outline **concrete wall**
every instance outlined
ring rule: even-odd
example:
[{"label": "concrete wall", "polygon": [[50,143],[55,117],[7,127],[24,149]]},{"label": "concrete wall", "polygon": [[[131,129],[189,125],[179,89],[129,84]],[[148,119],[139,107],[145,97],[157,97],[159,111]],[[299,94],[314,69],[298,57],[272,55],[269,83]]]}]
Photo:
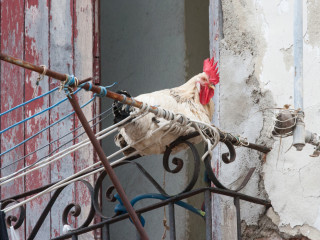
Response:
[{"label": "concrete wall", "polygon": [[[251,167],[257,167],[256,172],[242,193],[269,199],[274,207],[266,213],[264,208],[241,202],[242,209],[241,213],[243,221],[244,239],[288,239],[293,236],[305,236],[311,239],[320,239],[320,184],[319,177],[320,163],[319,158],[312,158],[308,156],[314,151],[311,146],[306,146],[302,152],[297,152],[292,146],[292,137],[281,139],[273,139],[270,135],[270,126],[272,122],[272,112],[266,108],[281,107],[285,104],[293,104],[293,80],[294,76],[293,59],[293,1],[287,0],[279,0],[261,1],[247,0],[222,1],[223,21],[223,30],[224,38],[220,38],[220,127],[227,131],[237,133],[247,137],[249,141],[267,145],[274,148],[266,157],[256,151],[245,149],[238,149],[236,163],[221,166],[221,178],[223,182],[231,184],[234,180],[241,176]],[[320,81],[318,81],[320,60],[320,38],[319,21],[320,2],[316,0],[303,1],[304,27],[304,99],[306,128],[313,132],[319,132],[320,101],[318,94],[320,87]],[[222,232],[215,239],[234,239],[235,234],[230,224],[234,224],[234,214],[233,203],[227,199],[221,199]]]},{"label": "concrete wall", "polygon": [[[209,56],[208,8],[208,1],[195,2],[190,0],[184,1],[159,1],[155,0],[151,1],[132,0],[122,1],[101,1],[101,55],[102,85],[108,85],[116,81],[118,83],[112,90],[126,90],[133,96],[148,92],[181,85],[191,76],[202,71],[203,60]],[[132,166],[124,166],[115,170],[130,199],[141,194],[157,192],[155,188],[147,182],[139,170]],[[177,239],[203,239],[204,229],[204,224],[198,224],[201,218],[192,214],[177,206],[176,211],[176,225]],[[165,173],[165,189],[172,194],[177,193],[185,187],[189,179],[190,161],[189,153],[184,153],[181,158],[186,160],[184,170],[178,174]],[[164,215],[164,209],[159,209],[143,215],[146,220],[146,230],[151,239],[160,239],[164,231],[163,223]],[[136,160],[163,186],[164,170],[162,164],[162,156],[151,156]],[[127,221],[110,226],[112,239],[134,239],[134,226]],[[104,151],[109,154],[117,150],[113,143],[113,136],[103,141]],[[107,202],[104,198],[103,203],[104,213],[109,216],[113,215],[114,204]],[[192,198],[192,202],[196,207],[200,208],[203,200],[198,198]],[[102,106],[102,111],[111,106],[111,102],[103,99]],[[154,202],[156,200],[146,200],[136,206],[138,208]],[[113,123],[111,118],[103,124],[103,128]],[[104,186],[105,190],[110,183],[106,181]],[[168,208],[165,216],[168,218]],[[199,181],[203,184],[201,176]]]}]

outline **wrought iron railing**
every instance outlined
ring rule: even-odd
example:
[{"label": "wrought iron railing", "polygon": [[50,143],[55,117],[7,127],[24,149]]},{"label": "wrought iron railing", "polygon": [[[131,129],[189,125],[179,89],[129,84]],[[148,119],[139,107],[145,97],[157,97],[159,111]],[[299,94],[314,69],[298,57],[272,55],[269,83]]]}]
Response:
[{"label": "wrought iron railing", "polygon": [[[153,186],[157,189],[158,193],[146,194],[137,197],[131,200],[131,204],[133,205],[142,199],[150,198],[159,199],[159,202],[135,210],[141,221],[144,213],[167,206],[169,210],[169,225],[170,239],[176,239],[175,214],[175,205],[180,206],[196,214],[199,218],[203,219],[206,226],[206,239],[212,239],[212,221],[211,198],[212,194],[218,194],[228,196],[233,198],[236,210],[238,239],[241,239],[240,201],[245,201],[269,207],[270,203],[268,201],[239,193],[238,191],[246,185],[255,169],[250,169],[244,180],[235,190],[227,189],[217,178],[211,167],[209,156],[204,161],[206,171],[210,180],[217,187],[206,187],[194,189],[196,183],[199,176],[201,160],[198,152],[194,145],[187,140],[195,135],[191,135],[186,137],[181,137],[171,144],[167,149],[163,156],[163,166],[166,172],[177,173],[181,171],[184,165],[184,161],[179,158],[172,158],[170,163],[171,150],[179,144],[187,144],[192,153],[194,166],[191,179],[186,185],[182,191],[173,195],[169,195],[151,175],[138,163],[131,160],[122,162],[116,166],[131,164],[135,166]],[[104,171],[99,175],[93,187],[88,181],[80,180],[89,190],[91,198],[91,207],[87,217],[80,226],[63,235],[53,238],[54,240],[71,238],[76,239],[82,234],[98,229],[101,229],[104,233],[106,240],[112,239],[109,231],[113,224],[129,218],[126,208],[120,202],[116,207],[114,216],[110,217],[104,215],[99,202],[99,194],[103,181],[108,174]],[[27,239],[35,239],[44,221],[58,197],[66,186],[56,190],[36,223]],[[63,225],[69,225],[68,220],[69,216],[78,217],[81,211],[81,206],[75,203],[72,203],[67,205],[63,211],[62,218]],[[35,194],[51,186],[52,184],[1,201],[1,209],[5,208],[8,204],[17,202],[18,200]],[[20,212],[19,217],[9,215],[5,218],[8,226],[13,225],[16,230],[22,225],[25,218],[25,211],[24,207],[20,207]],[[205,199],[204,204],[205,208],[204,211],[197,209],[183,201],[184,200],[199,194],[203,194]],[[235,151],[233,146],[229,141],[225,141],[230,153],[223,155],[223,162],[229,163],[235,160]],[[115,202],[120,199],[117,193],[113,193],[115,189],[112,185],[106,190],[107,201]],[[99,216],[102,221],[89,225],[95,216]],[[175,168],[169,168],[174,164]],[[231,155],[229,160],[228,154]]]},{"label": "wrought iron railing", "polygon": [[[141,109],[145,105],[141,102],[107,90],[103,87],[94,85],[87,82],[93,78],[78,81],[74,76],[55,72],[49,69],[0,53],[0,59],[2,60],[56,79],[60,80],[62,84],[61,87],[65,89],[70,103],[78,117],[94,148],[106,172],[102,172],[93,187],[88,181],[80,180],[89,190],[91,198],[91,208],[88,215],[82,225],[66,234],[55,239],[77,238],[81,234],[100,228],[107,230],[111,224],[130,217],[140,236],[144,239],[148,239],[145,230],[142,226],[141,222],[142,218],[141,214],[166,205],[169,205],[170,227],[170,239],[175,239],[174,203],[200,215],[206,222],[206,239],[212,239],[211,205],[211,193],[226,195],[234,198],[237,216],[237,223],[238,239],[241,239],[240,210],[240,200],[251,202],[264,205],[268,207],[271,204],[267,201],[238,193],[240,189],[244,188],[253,173],[254,168],[250,169],[243,181],[235,190],[227,189],[217,178],[211,167],[211,160],[208,156],[204,161],[206,171],[209,179],[216,187],[210,188],[193,189],[198,178],[201,161],[197,149],[187,140],[200,134],[197,132],[188,136],[180,137],[168,147],[164,154],[163,161],[164,168],[167,172],[174,173],[180,172],[183,167],[183,160],[179,158],[172,158],[172,164],[177,166],[172,169],[169,166],[169,159],[172,149],[179,144],[187,144],[192,152],[194,163],[193,175],[190,181],[180,193],[170,196],[142,166],[132,161],[124,161],[117,165],[130,164],[134,164],[149,181],[155,186],[159,193],[152,196],[161,200],[160,202],[134,211],[132,205],[143,197],[138,197],[134,199],[130,203],[113,169],[110,164],[77,101],[71,93],[75,88],[80,87],[88,91],[92,91],[101,97],[105,96],[124,103]],[[223,142],[227,146],[229,153],[222,154],[222,161],[227,164],[233,162],[237,156],[233,146],[238,145],[254,149],[266,153],[271,149],[248,142],[240,138],[223,132],[218,129],[219,133],[219,141]],[[107,172],[114,186],[108,189],[108,200],[113,201],[119,197],[121,205],[117,205],[115,216],[111,217],[104,216],[99,204],[99,189]],[[54,192],[49,202],[42,213],[27,239],[35,239],[45,219],[48,215],[52,207],[65,187],[61,187]],[[180,200],[204,193],[205,197],[205,212],[200,211]],[[15,203],[20,199],[31,196],[51,186],[52,184],[10,198],[1,200],[1,209],[4,209],[8,204]],[[62,220],[63,224],[68,225],[68,215],[78,217],[82,207],[74,202],[65,207],[62,216]],[[7,216],[6,221],[9,226],[13,225],[16,230],[23,224],[25,217],[25,208],[21,205],[19,216]],[[160,110],[155,106],[150,106],[147,111],[157,114]],[[101,222],[91,225],[90,224],[96,215],[101,217]],[[117,194],[112,194],[113,189],[117,190]],[[107,233],[107,239],[111,238]],[[181,117],[178,122],[183,120]]]}]

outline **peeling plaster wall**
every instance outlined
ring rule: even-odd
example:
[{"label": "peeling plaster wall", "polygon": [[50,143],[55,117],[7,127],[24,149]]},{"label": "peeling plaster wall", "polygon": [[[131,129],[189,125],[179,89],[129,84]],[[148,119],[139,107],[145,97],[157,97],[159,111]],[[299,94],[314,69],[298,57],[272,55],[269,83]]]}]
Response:
[{"label": "peeling plaster wall", "polygon": [[[320,159],[308,157],[313,151],[312,146],[306,146],[302,152],[297,152],[294,148],[290,148],[292,141],[292,137],[281,139],[274,139],[269,136],[272,117],[271,111],[265,108],[281,107],[285,104],[293,104],[293,81],[294,77],[293,58],[293,0],[272,0],[268,1],[256,0],[222,1],[224,39],[220,39],[220,128],[247,137],[249,141],[267,145],[274,149],[265,157],[261,154],[255,151],[243,148],[237,148],[237,161],[229,165],[222,164],[220,178],[222,182],[232,187],[237,184],[235,180],[242,176],[252,167],[258,168],[242,193],[271,200],[273,207],[266,215],[264,207],[243,202],[241,214],[244,221],[245,239],[254,239],[278,236],[274,239],[286,239],[293,236],[305,236],[311,239],[320,239]],[[304,100],[306,129],[319,133],[320,101],[318,95],[320,88],[320,83],[317,79],[320,72],[320,21],[318,15],[320,11],[320,0],[315,0],[303,1],[304,27]],[[232,239],[235,235],[229,227],[230,222],[234,222],[232,200],[227,198],[222,198],[222,235],[215,238],[220,239]],[[251,231],[249,226],[253,226],[257,229],[265,229],[265,231]]]}]

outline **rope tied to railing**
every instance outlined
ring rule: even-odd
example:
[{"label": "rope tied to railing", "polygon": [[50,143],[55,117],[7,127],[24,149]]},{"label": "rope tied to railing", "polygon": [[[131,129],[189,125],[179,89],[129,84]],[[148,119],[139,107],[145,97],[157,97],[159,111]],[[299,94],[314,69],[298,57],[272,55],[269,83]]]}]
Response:
[{"label": "rope tied to railing", "polygon": [[63,88],[65,92],[68,97],[72,97],[71,96],[76,88],[78,87],[79,83],[79,82],[78,78],[73,75],[70,75],[66,74],[66,80],[61,82],[60,85],[59,91],[60,93]]},{"label": "rope tied to railing", "polygon": [[43,67],[43,71],[40,75],[40,72],[39,75],[36,81],[36,84],[32,97],[33,98],[37,95],[40,82],[44,77],[45,76],[47,71],[47,67],[45,65],[41,65],[39,66]]},{"label": "rope tied to railing", "polygon": [[[93,86],[94,85],[90,82],[86,82],[79,85],[79,81],[75,76],[74,78],[72,74],[70,78],[68,78],[68,81],[64,82],[64,87],[65,91],[70,91],[68,92],[72,91],[72,87],[74,89],[78,87],[81,88],[83,88],[87,91],[91,91]],[[97,86],[100,88],[100,92],[99,93],[95,93],[95,96],[99,97],[103,97],[107,96],[107,88],[110,88],[117,84],[117,82],[114,82],[113,84],[106,86]],[[89,87],[90,88],[86,89],[84,87],[87,83],[89,86]],[[69,94],[67,92],[65,93]]]},{"label": "rope tied to railing", "polygon": [[[163,133],[159,139],[159,142],[161,142],[162,138],[168,134],[172,134],[178,136],[187,135],[192,132],[198,131],[203,140],[207,145],[208,149],[202,157],[203,161],[209,154],[212,158],[212,152],[213,150],[219,142],[220,138],[219,130],[215,126],[199,121],[190,119],[183,114],[179,113],[175,113],[157,106],[157,112],[153,114],[157,117],[163,118],[169,122],[164,125]],[[143,101],[142,106],[135,111],[130,112],[130,117],[134,118],[135,117],[143,113],[150,114],[150,110],[151,106]],[[128,104],[126,101],[127,97],[123,94],[123,100],[121,101],[129,106],[134,105],[135,99],[131,98],[132,102]],[[206,134],[206,131],[209,131],[210,135]]]},{"label": "rope tied to railing", "polygon": [[96,94],[96,96],[101,97],[105,97],[107,95],[107,91],[106,87],[100,86],[99,85],[100,89],[100,93],[98,94]]},{"label": "rope tied to railing", "polygon": [[81,83],[83,84],[79,85],[80,89],[81,87],[82,89],[85,84],[89,84],[89,88],[84,90],[87,91],[91,91],[92,90],[92,86],[93,86],[91,82],[87,82],[85,83]]}]

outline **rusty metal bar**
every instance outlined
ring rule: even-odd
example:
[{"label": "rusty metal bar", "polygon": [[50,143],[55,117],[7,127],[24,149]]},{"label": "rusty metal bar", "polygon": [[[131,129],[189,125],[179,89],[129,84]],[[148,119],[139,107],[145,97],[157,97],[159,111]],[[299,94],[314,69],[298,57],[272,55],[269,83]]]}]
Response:
[{"label": "rusty metal bar", "polygon": [[78,240],[78,235],[74,234],[72,237],[72,240]]},{"label": "rusty metal bar", "polygon": [[169,216],[169,226],[170,230],[169,228],[170,234],[170,240],[176,240],[176,235],[175,218],[175,212],[174,203],[172,202],[168,204]]},{"label": "rusty metal bar", "polygon": [[[16,58],[0,53],[0,59],[2,60],[19,66],[39,73],[43,73],[44,68]],[[141,101],[134,100],[128,97],[126,98],[122,95],[111,91],[107,91],[106,97],[110,98],[141,109],[143,105]],[[272,150],[269,148],[264,146],[251,143],[245,143],[240,146],[251,148],[261,152],[266,153],[270,152]],[[65,81],[68,74],[63,74],[47,69],[45,75],[57,79],[61,81]],[[233,145],[239,145],[239,139],[238,139],[231,135],[223,132],[219,130],[221,138],[222,139],[230,141]],[[99,94],[101,91],[101,87],[91,84],[93,85],[88,84],[84,84],[83,89],[92,91]],[[156,114],[158,113],[158,108],[151,105],[149,111]],[[79,80],[79,84],[86,83],[94,78],[88,78],[80,81]]]},{"label": "rusty metal bar", "polygon": [[234,199],[234,203],[236,210],[237,227],[237,239],[240,240],[242,239],[241,234],[241,223],[240,208],[240,199],[239,197],[235,197]]},{"label": "rusty metal bar", "polygon": [[223,132],[219,129],[218,128],[220,135],[220,139],[226,140],[231,142],[234,145],[241,146],[249,148],[265,153],[267,153],[271,151],[271,148],[270,148],[260,145],[248,142],[246,143],[239,143],[239,139],[238,139],[234,136],[230,134]]},{"label": "rusty metal bar", "polygon": [[212,238],[212,218],[211,201],[211,192],[208,190],[206,190],[204,194],[205,198],[205,210],[206,216],[205,214],[206,230],[206,240],[211,240]]},{"label": "rusty metal bar", "polygon": [[[136,240],[141,240],[141,238],[139,232],[138,233],[137,228],[135,232],[136,232]],[[137,215],[140,220],[141,215],[142,214],[137,214]]]},{"label": "rusty metal bar", "polygon": [[[210,196],[210,193],[215,193],[231,197],[239,197],[239,199],[257,204],[266,206],[267,208],[271,206],[270,202],[265,200],[253,197],[233,191],[220,189],[212,187],[205,187],[207,188],[202,188],[194,190],[178,195],[148,206],[136,210],[137,214],[141,214],[167,205],[171,202],[175,202],[207,191],[207,195]],[[71,238],[72,234],[78,233],[76,234],[82,234],[93,230],[97,228],[101,227],[106,224],[110,224],[118,222],[125,219],[129,218],[129,214],[127,213],[111,218],[105,220],[101,222],[94,225],[89,226],[83,229],[76,230],[71,233],[68,233],[62,236],[56,237],[51,240],[59,240]]]},{"label": "rusty metal bar", "polygon": [[[30,70],[33,71],[37,72],[41,74],[44,72],[44,68],[41,66],[35,65],[33,64],[11,56],[1,53],[0,54],[0,60],[2,60],[13,64]],[[57,79],[61,81],[65,81],[67,76],[66,74],[62,74],[58,72],[53,71],[49,69],[46,69],[46,71],[45,75]],[[89,81],[93,79],[92,77],[91,77],[78,82],[81,84]]]},{"label": "rusty metal bar", "polygon": [[[111,91],[107,91],[107,93],[106,97],[111,98],[118,101],[123,102],[126,104],[131,105],[133,106],[141,109],[143,105],[143,103],[139,101],[131,99],[132,98],[126,97],[126,99],[123,95],[115,93]],[[257,150],[258,151],[265,153],[271,152],[271,148],[270,148],[260,145],[252,143],[246,142],[247,143],[242,143],[241,146]],[[225,133],[218,129],[220,134],[220,139],[227,140],[231,142],[231,143],[235,145],[239,145],[239,139],[230,134]],[[91,91],[99,94],[101,90],[99,86],[92,85]],[[155,114],[157,114],[158,110],[158,108],[153,106],[150,106],[150,110],[149,111]],[[90,88],[90,84],[88,83],[89,84],[84,84],[83,88],[87,90],[91,89]]]},{"label": "rusty metal bar", "polygon": [[120,197],[132,220],[140,235],[143,240],[149,239],[136,213],[126,195],[124,190],[121,185],[119,180],[105,155],[101,146],[90,126],[85,116],[76,100],[74,95],[69,95],[68,98],[81,123],[91,142],[94,148],[111,180]]},{"label": "rusty metal bar", "polygon": [[[132,220],[143,240],[149,239],[137,215],[129,201],[117,177],[109,163],[101,147],[92,130],[77,101],[70,95],[68,98],[81,123],[94,147],[106,171],[109,175],[110,179],[114,185],[128,212]],[[38,66],[22,60],[17,58],[12,57],[5,54],[0,53],[0,59],[2,60],[16,65],[30,70],[35,71],[41,74],[44,73],[44,67]],[[51,70],[47,68],[45,75],[57,79],[61,81],[65,81],[68,75],[59,73]],[[80,84],[88,81],[93,78],[89,78],[79,82]],[[100,93],[101,89],[95,86],[94,89],[99,90],[95,93]],[[89,84],[85,84],[85,85],[89,87]]]},{"label": "rusty metal bar", "polygon": [[[141,109],[143,105],[143,103],[137,100],[135,100],[131,99],[133,98],[125,97],[122,95],[108,90],[107,93],[106,97],[111,98],[113,99],[124,103]],[[98,86],[92,84],[92,86],[88,83],[82,86],[83,89],[88,90],[91,88],[90,92],[91,91],[98,94],[101,92],[101,88]],[[156,114],[158,112],[158,108],[154,106],[150,106],[150,110],[149,111]]]},{"label": "rusty metal bar", "polygon": [[110,231],[109,224],[104,224],[102,228],[102,239],[109,240],[111,240],[110,235]]},{"label": "rusty metal bar", "polygon": [[[141,240],[140,234],[139,233],[136,228],[136,240]],[[142,214],[138,214],[138,218],[140,219],[141,215]]]}]

